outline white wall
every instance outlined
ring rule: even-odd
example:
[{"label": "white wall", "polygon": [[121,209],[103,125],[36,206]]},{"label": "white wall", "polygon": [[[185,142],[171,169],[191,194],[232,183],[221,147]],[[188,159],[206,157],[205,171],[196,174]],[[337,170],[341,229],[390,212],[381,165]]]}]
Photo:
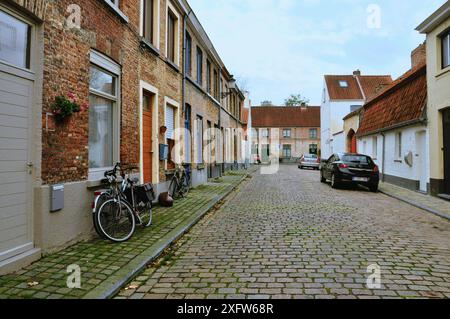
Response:
[{"label": "white wall", "polygon": [[334,153],[346,152],[346,139],[343,132],[342,133],[336,134],[333,137],[332,148]]},{"label": "white wall", "polygon": [[[358,139],[358,149],[360,153],[371,156],[379,167],[381,172],[385,174],[413,181],[419,181],[423,175],[428,184],[430,176],[429,167],[429,145],[428,131],[426,127],[421,125],[416,125],[396,130],[385,132],[385,166],[383,169],[383,136],[380,134],[367,136]],[[425,154],[422,154],[425,161],[425,165],[420,165],[418,158],[418,143],[416,143],[416,133],[426,131],[426,144],[424,147]],[[396,155],[396,134],[402,131],[402,154],[400,162]],[[406,165],[404,158],[411,151],[413,155],[413,166]],[[377,136],[377,154],[375,155],[373,150],[374,136]],[[364,151],[364,141],[366,144],[366,151]]]}]

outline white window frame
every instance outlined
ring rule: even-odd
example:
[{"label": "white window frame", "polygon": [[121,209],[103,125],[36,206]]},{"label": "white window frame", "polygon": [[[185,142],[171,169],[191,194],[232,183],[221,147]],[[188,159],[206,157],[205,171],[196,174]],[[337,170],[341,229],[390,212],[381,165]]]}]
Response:
[{"label": "white window frame", "polygon": [[344,80],[339,80],[339,86],[342,88],[348,88],[349,86],[348,81]]},{"label": "white window frame", "polygon": [[201,165],[204,164],[204,160],[203,147],[204,143],[203,138],[204,140],[203,123],[203,118],[202,116],[197,114],[196,116],[195,123],[195,161],[197,165]]},{"label": "white window frame", "polygon": [[166,42],[165,53],[167,60],[168,58],[168,38],[167,38],[169,10],[174,14],[176,18],[175,25],[176,34],[174,43],[175,49],[174,61],[173,62],[176,66],[180,67],[180,31],[181,33],[180,26],[180,15],[177,10],[169,0],[167,0],[166,11]]},{"label": "white window frame", "polygon": [[[171,106],[174,110],[174,136],[175,146],[174,144],[175,152],[175,157],[171,160],[176,163],[180,163],[180,148],[179,150],[180,144],[180,137],[179,135],[178,137],[176,132],[179,127],[180,119],[179,121],[180,111],[180,103],[166,96],[164,99],[164,123],[166,123],[166,112],[167,106]],[[167,133],[164,138],[165,144],[169,144],[168,143]],[[167,170],[168,166],[168,160],[166,160],[165,163],[165,170]]]},{"label": "white window frame", "polygon": [[402,158],[402,138],[402,132],[397,132],[395,135],[395,154],[396,160],[401,160]]},{"label": "white window frame", "polygon": [[283,138],[292,138],[292,129],[283,129]]},{"label": "white window frame", "polygon": [[[160,0],[153,0],[153,6],[154,4],[153,13],[154,14],[153,21],[153,35],[154,43],[149,43],[152,44],[156,49],[160,50]],[[145,17],[144,6],[144,1],[146,0],[141,0],[140,3],[140,36],[144,38],[144,21]]]},{"label": "white window frame", "polygon": [[372,139],[372,156],[374,160],[376,160],[378,156],[378,137],[376,136],[375,135]]},{"label": "white window frame", "polygon": [[143,153],[144,148],[143,145],[143,101],[144,91],[146,91],[154,94],[154,97],[152,113],[152,149],[153,153],[152,164],[152,184],[159,184],[159,147],[158,143],[159,121],[159,103],[158,105],[159,97],[159,92],[157,88],[151,85],[146,82],[141,80],[140,83],[139,93],[140,97],[140,106],[139,110],[140,116],[140,179],[142,184],[144,180]]},{"label": "white window frame", "polygon": [[[96,51],[92,50],[90,54],[90,64],[102,69],[116,77],[116,96],[111,96],[102,92],[89,88],[89,95],[93,94],[94,95],[103,97],[114,101],[113,108],[113,164],[120,161],[120,125],[121,103],[120,105],[121,97],[121,66],[108,57]],[[93,181],[101,180],[104,176],[104,172],[113,168],[113,166],[109,167],[99,168],[89,168],[88,180]]]},{"label": "white window frame", "polygon": [[[312,139],[317,139],[318,137],[318,129],[316,128],[310,128],[309,131],[309,138]],[[312,132],[315,132],[313,135]]]},{"label": "white window frame", "polygon": [[[441,69],[444,70],[450,67],[450,30],[447,30],[444,35],[440,38],[441,44],[441,56],[442,54],[441,61]],[[448,58],[448,65],[444,65],[444,49],[445,41],[448,43],[446,44],[448,49],[447,53],[448,55],[447,60]]]},{"label": "white window frame", "polygon": [[118,15],[127,23],[129,22],[129,18],[121,11],[119,7],[120,5],[120,0],[104,0],[105,3],[114,10],[117,15]]}]

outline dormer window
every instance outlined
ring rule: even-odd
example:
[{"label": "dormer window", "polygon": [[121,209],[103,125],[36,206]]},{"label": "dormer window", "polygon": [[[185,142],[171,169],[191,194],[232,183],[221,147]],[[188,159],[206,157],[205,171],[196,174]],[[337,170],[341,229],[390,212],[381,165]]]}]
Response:
[{"label": "dormer window", "polygon": [[341,88],[348,88],[348,82],[344,80],[340,80],[342,81],[339,81],[339,84]]}]

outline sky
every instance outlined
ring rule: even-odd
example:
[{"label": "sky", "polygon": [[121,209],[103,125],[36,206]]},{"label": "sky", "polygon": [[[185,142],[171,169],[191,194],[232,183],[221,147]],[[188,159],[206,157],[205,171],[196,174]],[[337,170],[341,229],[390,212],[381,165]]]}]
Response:
[{"label": "sky", "polygon": [[390,74],[395,79],[409,69],[411,65],[410,52],[425,40],[425,36],[414,30],[420,23],[447,1],[445,0],[271,0],[188,0],[226,66],[238,81],[238,85],[249,92],[253,105],[258,105],[265,100],[271,101],[276,105],[282,105],[291,94],[300,94],[310,100],[310,105],[320,105],[323,88],[323,74],[351,74],[355,69],[360,69],[363,75],[376,74]]}]

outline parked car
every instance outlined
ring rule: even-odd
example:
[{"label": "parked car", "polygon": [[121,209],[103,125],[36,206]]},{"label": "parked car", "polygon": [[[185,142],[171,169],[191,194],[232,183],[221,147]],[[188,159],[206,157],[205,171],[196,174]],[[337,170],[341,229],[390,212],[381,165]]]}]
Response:
[{"label": "parked car", "polygon": [[320,166],[320,159],[317,155],[313,154],[304,154],[300,159],[298,167],[301,169],[306,168],[304,167],[316,169],[318,170]]},{"label": "parked car", "polygon": [[330,180],[332,188],[337,188],[341,185],[348,184],[362,185],[368,187],[373,192],[377,192],[380,178],[379,169],[370,156],[358,154],[338,153],[333,155],[326,161],[321,164],[321,182],[324,183]]}]

